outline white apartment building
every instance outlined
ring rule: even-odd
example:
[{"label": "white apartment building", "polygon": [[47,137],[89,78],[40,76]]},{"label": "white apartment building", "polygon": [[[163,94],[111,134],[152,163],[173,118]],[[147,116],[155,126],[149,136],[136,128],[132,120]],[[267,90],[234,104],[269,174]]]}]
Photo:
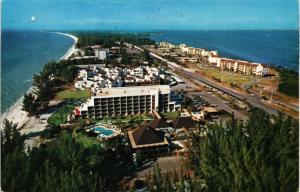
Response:
[{"label": "white apartment building", "polygon": [[180,108],[180,105],[176,105],[175,102],[170,100],[170,94],[171,90],[169,85],[152,85],[150,86],[139,86],[129,87],[107,88],[100,89],[85,103],[81,104],[81,106],[75,108],[74,113],[77,118],[84,118],[88,117],[93,118],[99,118],[115,116],[124,115],[129,115],[147,113],[152,113],[153,110],[157,110],[163,112],[175,111]]},{"label": "white apartment building", "polygon": [[98,49],[94,49],[95,56],[101,60],[103,60],[107,59],[108,53],[109,50],[107,49],[100,49],[96,48]]},{"label": "white apartment building", "polygon": [[212,64],[217,64],[219,56],[218,55],[217,51],[211,51],[209,56],[208,57],[208,62]]},{"label": "white apartment building", "polygon": [[225,58],[218,58],[217,63],[217,67],[218,67],[223,70],[225,70],[237,72],[242,73],[246,75],[251,75],[264,76],[269,74],[269,68],[267,65],[258,63],[252,63],[245,61],[231,59]]},{"label": "white apartment building", "polygon": [[256,75],[260,76],[264,76],[269,74],[269,67],[267,65],[258,63],[252,63],[257,65],[256,70]]},{"label": "white apartment building", "polygon": [[180,44],[179,47],[180,48],[182,52],[187,53],[188,53],[189,49],[189,46],[188,48],[186,44]]},{"label": "white apartment building", "polygon": [[198,62],[198,58],[196,57],[179,57],[178,60],[179,62],[184,63],[197,63]]},{"label": "white apartment building", "polygon": [[159,45],[160,47],[165,48],[172,49],[170,48],[175,48],[176,46],[170,43],[166,42],[160,42]]}]

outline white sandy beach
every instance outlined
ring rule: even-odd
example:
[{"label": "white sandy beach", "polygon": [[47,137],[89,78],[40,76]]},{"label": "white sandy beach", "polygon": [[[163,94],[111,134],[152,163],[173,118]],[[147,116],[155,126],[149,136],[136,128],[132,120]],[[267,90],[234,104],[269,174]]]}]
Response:
[{"label": "white sandy beach", "polygon": [[74,43],[62,57],[61,60],[65,60],[69,58],[74,52],[75,54],[76,48],[75,46],[78,40],[79,39],[75,36],[70,34],[58,32],[53,32],[61,35],[63,35],[67,36],[73,39],[74,41]]},{"label": "white sandy beach", "polygon": [[[27,130],[31,128],[36,124],[28,122],[37,122],[38,120],[34,117],[28,117],[25,111],[22,110],[22,103],[23,97],[19,98],[16,103],[8,109],[5,113],[1,114],[1,124],[2,124],[2,123],[5,118],[18,124],[18,129],[23,128]],[[70,34],[57,32],[53,32],[58,34],[67,36],[73,39],[74,41],[74,43],[73,44],[63,56],[61,59],[61,60],[68,59],[76,50],[75,46],[78,40],[79,39],[75,36]],[[27,91],[29,92],[32,88],[32,87]],[[44,126],[45,128],[47,124],[43,124]],[[1,130],[2,129],[2,125],[1,126]]]}]

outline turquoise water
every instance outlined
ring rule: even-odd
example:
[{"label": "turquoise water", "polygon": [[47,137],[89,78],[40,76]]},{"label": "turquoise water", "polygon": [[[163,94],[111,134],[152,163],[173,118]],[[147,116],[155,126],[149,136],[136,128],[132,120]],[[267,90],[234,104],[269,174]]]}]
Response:
[{"label": "turquoise water", "polygon": [[96,127],[92,130],[102,133],[100,134],[103,134],[107,136],[111,136],[114,132],[111,130],[101,127]]},{"label": "turquoise water", "polygon": [[1,113],[5,111],[17,101],[32,85],[32,76],[42,70],[43,65],[52,60],[59,60],[73,44],[74,40],[69,37],[62,35],[48,32],[28,31],[2,31],[1,52]]},{"label": "turquoise water", "polygon": [[217,50],[221,56],[229,57],[274,65],[286,67],[298,71],[299,51],[299,38],[297,30],[229,30],[199,31],[185,31],[172,30],[168,31],[162,31],[158,34],[151,34],[151,39],[158,41],[167,41],[176,44],[184,43],[190,46],[205,48],[211,50]]},{"label": "turquoise water", "polygon": [[[151,34],[151,38],[157,41],[168,41],[176,44],[183,43],[196,47],[206,48],[212,50],[217,50],[221,56],[248,60],[251,61],[275,65],[280,65],[298,71],[299,49],[298,41],[299,43],[298,31],[294,30],[273,30],[253,31],[249,30],[225,31],[163,31],[159,34]],[[52,60],[59,60],[72,45],[74,41],[70,38],[62,35],[47,32],[29,31],[2,31],[1,68],[1,112],[3,112],[16,102],[32,85],[32,78],[33,74],[38,73],[42,68],[44,64]]]}]

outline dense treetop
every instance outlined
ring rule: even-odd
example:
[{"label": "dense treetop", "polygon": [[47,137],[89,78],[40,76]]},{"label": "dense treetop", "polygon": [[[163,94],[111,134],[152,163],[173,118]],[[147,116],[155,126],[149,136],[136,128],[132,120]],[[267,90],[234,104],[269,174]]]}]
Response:
[{"label": "dense treetop", "polygon": [[146,34],[126,33],[120,33],[104,32],[98,33],[100,32],[83,32],[81,33],[76,33],[74,34],[78,37],[78,41],[76,46],[79,48],[88,46],[97,45],[101,45],[104,47],[108,48],[117,45],[116,42],[124,43],[124,42],[133,44],[138,45],[151,45],[155,44],[155,41],[151,40],[144,35]]},{"label": "dense treetop", "polygon": [[[298,130],[298,122],[289,117],[281,115],[277,117],[269,117],[265,112],[259,111],[254,111],[251,115],[248,121],[244,124],[238,122],[234,119],[223,125],[216,125],[209,128],[205,137],[200,137],[198,134],[193,136],[192,143],[189,149],[189,160],[186,167],[194,172],[195,176],[192,180],[188,178],[186,180],[189,184],[184,188],[195,188],[195,185],[200,186],[196,191],[298,191],[299,178],[298,175],[299,171],[298,146],[299,137]],[[150,191],[180,191],[176,186],[182,186],[181,181],[176,180],[171,174],[163,175],[157,171],[155,176],[148,178],[148,183]]]},{"label": "dense treetop", "polygon": [[284,68],[279,70],[281,71],[279,72],[280,76],[280,82],[278,87],[279,91],[287,95],[299,98],[299,75],[297,72],[287,69]]}]

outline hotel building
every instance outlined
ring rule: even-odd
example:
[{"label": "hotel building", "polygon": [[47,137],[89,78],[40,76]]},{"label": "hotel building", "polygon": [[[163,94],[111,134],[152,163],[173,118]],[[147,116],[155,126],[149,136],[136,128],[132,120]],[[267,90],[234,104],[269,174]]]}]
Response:
[{"label": "hotel building", "polygon": [[252,63],[245,61],[231,59],[225,58],[219,58],[217,61],[217,67],[218,67],[223,70],[232,71],[240,73],[247,75],[251,75],[264,76],[269,74],[269,68],[267,65],[258,63]]},{"label": "hotel building", "polygon": [[115,116],[124,115],[129,115],[147,113],[152,113],[153,109],[162,112],[168,112],[177,110],[181,106],[175,104],[175,101],[170,101],[170,93],[171,91],[169,85],[152,85],[150,86],[144,86],[124,87],[106,88],[98,89],[94,94],[87,102],[82,104],[80,107],[76,107],[74,113],[77,118],[84,118],[88,117],[93,118],[99,118]]}]

